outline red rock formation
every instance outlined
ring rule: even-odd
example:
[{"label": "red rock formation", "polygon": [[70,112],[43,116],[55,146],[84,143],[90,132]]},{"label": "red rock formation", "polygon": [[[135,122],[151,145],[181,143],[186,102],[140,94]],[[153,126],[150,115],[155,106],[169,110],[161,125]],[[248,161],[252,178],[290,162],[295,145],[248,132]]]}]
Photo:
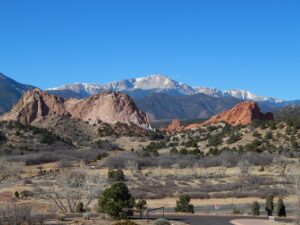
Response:
[{"label": "red rock formation", "polygon": [[243,102],[238,104],[231,109],[212,117],[208,120],[202,123],[198,124],[192,124],[186,127],[186,129],[190,129],[197,128],[201,126],[223,122],[234,126],[241,125],[246,125],[250,123],[255,119],[260,120],[273,120],[274,118],[273,114],[271,113],[267,113],[265,114],[261,113],[260,109],[257,103],[255,102]]},{"label": "red rock formation", "polygon": [[131,123],[145,128],[149,128],[149,123],[145,113],[141,112],[129,96],[118,92],[105,92],[86,99],[79,100],[75,99],[65,100],[62,98],[49,94],[38,89],[34,89],[34,90],[26,92],[19,101],[13,108],[11,112],[7,113],[0,118],[2,120],[7,120],[18,121],[27,124],[31,124],[51,115],[66,115],[86,121],[92,124],[95,124],[99,122],[104,122],[113,124],[118,122],[130,124]]},{"label": "red rock formation", "polygon": [[7,120],[18,121],[26,124],[30,124],[34,121],[41,119],[46,116],[51,115],[66,115],[70,114],[66,110],[64,104],[65,104],[65,100],[59,97],[54,96],[44,92],[38,89],[34,89],[34,90],[26,92],[24,94],[17,104],[13,108],[9,113],[4,114],[1,118],[3,120]]},{"label": "red rock formation", "polygon": [[171,122],[166,128],[162,129],[163,131],[168,132],[179,132],[183,130],[184,130],[184,126],[182,124],[180,120],[176,119],[172,120]]},{"label": "red rock formation", "polygon": [[148,128],[149,126],[146,114],[139,110],[131,98],[127,95],[123,94],[119,92],[106,92],[89,97],[88,99],[77,100],[71,100],[67,101],[66,106],[68,110],[73,117],[88,121],[93,124],[97,123],[100,121],[113,124],[120,122],[129,124],[131,123]]}]

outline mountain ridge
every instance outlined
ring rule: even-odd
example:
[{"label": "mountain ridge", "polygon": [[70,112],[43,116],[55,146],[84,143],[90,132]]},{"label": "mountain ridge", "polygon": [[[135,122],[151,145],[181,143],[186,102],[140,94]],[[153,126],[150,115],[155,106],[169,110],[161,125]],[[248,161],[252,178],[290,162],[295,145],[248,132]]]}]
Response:
[{"label": "mountain ridge", "polygon": [[92,95],[101,92],[105,90],[112,91],[119,91],[124,92],[128,94],[132,93],[132,97],[139,97],[133,92],[142,91],[146,91],[145,95],[140,97],[145,97],[150,90],[153,93],[167,93],[175,96],[178,95],[192,95],[196,94],[201,93],[215,97],[232,97],[245,100],[262,101],[268,101],[276,103],[282,102],[282,100],[272,97],[259,96],[249,91],[236,89],[230,90],[222,91],[216,88],[211,88],[199,86],[192,87],[192,86],[176,81],[166,76],[158,74],[153,75],[135,78],[109,82],[105,84],[99,84],[77,83],[66,85],[59,87],[46,89],[46,91],[52,92],[54,91],[58,92],[67,90],[72,91],[78,94],[87,95]]}]

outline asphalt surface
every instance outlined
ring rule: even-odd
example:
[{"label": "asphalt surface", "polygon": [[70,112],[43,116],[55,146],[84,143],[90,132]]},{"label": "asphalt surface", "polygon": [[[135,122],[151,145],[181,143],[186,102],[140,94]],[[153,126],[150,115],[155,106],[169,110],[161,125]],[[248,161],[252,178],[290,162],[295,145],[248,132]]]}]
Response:
[{"label": "asphalt surface", "polygon": [[[254,217],[240,216],[242,217],[222,216],[217,216],[193,215],[166,215],[165,218],[169,220],[177,221],[186,223],[192,225],[233,225],[229,222],[232,220],[239,219],[266,219],[267,221],[267,218],[259,217],[261,218]],[[149,218],[154,219],[160,218],[163,216],[158,216],[156,215]],[[288,220],[281,219],[281,221],[286,221]]]},{"label": "asphalt surface", "polygon": [[192,225],[233,225],[229,222],[233,219],[232,218],[226,217],[221,217],[203,216],[166,216],[167,219],[177,221],[186,223]]}]

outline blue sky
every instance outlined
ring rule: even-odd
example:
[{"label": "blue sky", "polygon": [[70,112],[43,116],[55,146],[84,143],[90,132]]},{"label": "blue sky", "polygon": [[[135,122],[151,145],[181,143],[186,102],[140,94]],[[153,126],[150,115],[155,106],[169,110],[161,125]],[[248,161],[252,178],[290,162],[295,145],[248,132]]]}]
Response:
[{"label": "blue sky", "polygon": [[289,99],[300,99],[300,0],[294,0],[42,0],[0,0],[0,71],[18,81],[35,85],[42,88],[57,86],[67,83],[80,82],[105,83],[109,81],[160,73],[185,83],[225,89],[237,88],[250,90],[260,95],[266,95]]}]

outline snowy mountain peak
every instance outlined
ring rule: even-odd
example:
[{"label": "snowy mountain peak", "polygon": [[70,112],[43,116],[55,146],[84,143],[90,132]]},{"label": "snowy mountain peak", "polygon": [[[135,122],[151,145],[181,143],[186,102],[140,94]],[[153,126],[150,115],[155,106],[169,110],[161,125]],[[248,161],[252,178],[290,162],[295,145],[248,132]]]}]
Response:
[{"label": "snowy mountain peak", "polygon": [[129,79],[125,79],[120,81],[115,81],[107,83],[102,85],[98,84],[78,83],[70,84],[55,88],[48,89],[48,91],[71,91],[84,97],[100,93],[106,90],[113,91],[119,91],[123,92],[128,93],[134,96],[138,94],[139,97],[143,97],[150,93],[165,93],[173,95],[191,95],[201,93],[211,96],[216,97],[232,97],[245,100],[262,101],[268,101],[276,103],[282,102],[282,100],[276,98],[260,96],[245,90],[239,90],[237,89],[222,91],[216,88],[209,88],[200,86],[196,87],[192,87],[186,84],[178,82],[172,79],[167,76],[159,74],[153,74],[153,75]]}]

